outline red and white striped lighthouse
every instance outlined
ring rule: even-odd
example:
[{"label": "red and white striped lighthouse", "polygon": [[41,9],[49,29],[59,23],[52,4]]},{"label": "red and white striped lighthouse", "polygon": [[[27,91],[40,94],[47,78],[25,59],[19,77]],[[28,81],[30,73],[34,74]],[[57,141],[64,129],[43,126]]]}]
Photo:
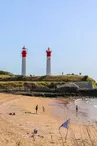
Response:
[{"label": "red and white striped lighthouse", "polygon": [[22,49],[22,76],[26,76],[26,59],[27,51],[25,45]]},{"label": "red and white striped lighthouse", "polygon": [[47,51],[46,49],[47,59],[46,71],[46,75],[51,75],[51,54],[52,52],[49,47]]}]

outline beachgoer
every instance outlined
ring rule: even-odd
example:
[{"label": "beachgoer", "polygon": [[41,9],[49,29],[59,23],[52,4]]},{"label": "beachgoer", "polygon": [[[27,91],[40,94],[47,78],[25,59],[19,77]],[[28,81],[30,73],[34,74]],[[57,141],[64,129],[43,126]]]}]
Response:
[{"label": "beachgoer", "polygon": [[34,129],[34,134],[37,134],[38,132],[38,130],[36,129]]},{"label": "beachgoer", "polygon": [[38,104],[35,109],[36,109],[36,114],[38,110]]},{"label": "beachgoer", "polygon": [[78,112],[78,105],[76,105],[76,112]]},{"label": "beachgoer", "polygon": [[45,112],[45,110],[44,106],[42,106],[43,112]]}]

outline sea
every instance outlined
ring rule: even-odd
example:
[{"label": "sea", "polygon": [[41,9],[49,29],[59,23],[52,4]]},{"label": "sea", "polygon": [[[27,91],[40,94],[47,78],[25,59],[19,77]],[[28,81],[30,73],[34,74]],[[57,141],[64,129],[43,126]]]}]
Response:
[{"label": "sea", "polygon": [[[83,98],[79,97],[80,98],[76,97],[72,99],[74,100],[72,101],[68,104],[66,104],[63,102],[59,103],[61,102],[57,102],[57,101],[50,105],[51,106],[53,106],[53,110],[52,112],[54,115],[55,116],[59,119],[61,119],[61,121],[64,121],[68,119],[71,119],[72,122],[75,121],[73,122],[86,123],[84,124],[89,123],[94,123],[92,122],[96,123],[95,122],[97,123],[97,98],[91,97],[92,98],[85,97],[81,97]],[[76,112],[76,105],[78,105],[78,112]]]},{"label": "sea", "polygon": [[86,98],[82,97],[84,98],[75,99],[73,103],[72,101],[68,106],[70,110],[71,109],[73,112],[75,109],[76,105],[78,105],[78,112],[76,113],[76,117],[80,118],[81,116],[81,118],[90,122],[96,122],[97,120],[97,98],[92,97],[90,98],[86,97],[88,98]]}]

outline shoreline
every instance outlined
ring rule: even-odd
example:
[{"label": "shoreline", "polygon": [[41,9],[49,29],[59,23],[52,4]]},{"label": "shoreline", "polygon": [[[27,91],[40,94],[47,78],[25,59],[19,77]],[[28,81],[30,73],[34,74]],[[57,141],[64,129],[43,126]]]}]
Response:
[{"label": "shoreline", "polygon": [[[57,114],[61,116],[56,116],[61,118],[61,119],[65,117],[65,119],[70,119],[74,122],[73,123],[79,122],[77,123],[84,124],[90,124],[94,123],[93,124],[97,122],[97,106],[89,104],[88,105],[88,101],[91,99],[87,98],[84,98],[84,100],[80,98],[57,98],[55,102],[56,104],[56,108],[53,110],[56,111],[57,111],[57,107],[58,108],[58,112],[55,112],[54,113],[55,115]],[[78,105],[78,112],[76,112],[76,105]],[[94,99],[93,97],[92,99]]]}]

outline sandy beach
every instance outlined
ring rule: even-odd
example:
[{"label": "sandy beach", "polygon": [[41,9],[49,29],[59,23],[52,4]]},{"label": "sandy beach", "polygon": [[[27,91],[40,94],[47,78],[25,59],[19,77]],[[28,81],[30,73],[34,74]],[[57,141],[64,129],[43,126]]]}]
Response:
[{"label": "sandy beach", "polygon": [[[35,97],[31,97],[19,95],[5,94],[0,94],[0,146],[57,146],[62,146],[63,144],[67,146],[67,145],[74,146],[78,145],[79,146],[85,145],[86,146],[90,145],[97,146],[97,127],[96,123],[92,122],[91,122],[86,119],[80,114],[77,117],[75,110],[70,110],[72,109],[68,108],[72,106],[69,104],[68,105],[65,103],[72,103],[72,100],[67,98],[68,99],[58,99],[60,98],[55,99],[49,98]],[[66,142],[65,141],[65,137],[67,130],[66,128],[61,128],[59,132],[59,126],[67,120],[69,117],[70,119],[70,125],[68,130],[68,134]],[[33,132],[36,127],[38,129],[38,133],[33,137]],[[38,104],[39,110],[38,108],[38,112],[36,115],[35,106]],[[42,107],[43,105],[45,108],[45,112],[43,112]],[[9,115],[9,113],[15,113],[15,115]]]}]

